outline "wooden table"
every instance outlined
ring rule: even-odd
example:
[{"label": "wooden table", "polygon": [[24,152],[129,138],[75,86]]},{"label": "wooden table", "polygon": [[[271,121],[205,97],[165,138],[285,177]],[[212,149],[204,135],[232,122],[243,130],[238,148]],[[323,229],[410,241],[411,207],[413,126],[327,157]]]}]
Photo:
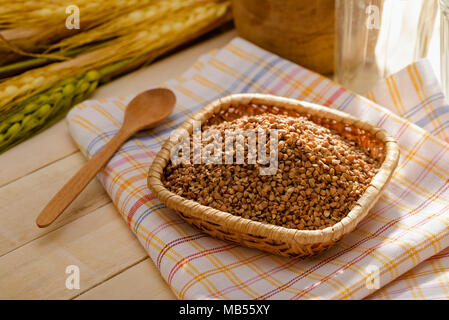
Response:
[{"label": "wooden table", "polygon": [[[61,121],[50,129],[0,155],[0,299],[175,299],[174,295],[166,284],[146,252],[121,218],[110,199],[97,180],[92,181],[77,199],[55,223],[46,229],[39,229],[35,224],[35,218],[48,201],[83,164],[85,160],[69,135],[65,121]],[[236,32],[232,30],[177,53],[150,66],[127,75],[98,89],[92,99],[120,95],[135,94],[181,74],[202,54],[212,49],[221,47],[236,36]],[[80,289],[66,289],[66,279],[72,274],[65,274],[68,265],[77,265],[80,270]]]},{"label": "wooden table", "polygon": [[[61,121],[50,129],[1,155],[0,160],[0,299],[174,299],[175,297],[166,284],[140,244],[122,220],[108,196],[98,181],[93,181],[55,224],[45,229],[38,229],[35,224],[35,218],[47,202],[86,161],[70,138],[65,122]],[[168,79],[178,76],[202,54],[212,49],[221,47],[237,35],[235,31],[229,31],[171,56],[152,65],[123,77],[98,89],[92,98],[99,98],[117,95],[135,94]],[[79,265],[81,283],[79,291],[66,289],[66,267],[70,265]],[[429,56],[437,74],[439,67],[439,54],[438,33],[436,31]]]}]

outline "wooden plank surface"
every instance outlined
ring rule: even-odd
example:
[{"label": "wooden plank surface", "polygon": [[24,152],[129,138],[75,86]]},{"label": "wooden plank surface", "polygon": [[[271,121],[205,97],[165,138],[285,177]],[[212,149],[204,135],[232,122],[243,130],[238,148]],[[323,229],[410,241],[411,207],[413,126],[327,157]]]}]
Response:
[{"label": "wooden plank surface", "polygon": [[71,138],[66,125],[65,121],[60,121],[49,129],[34,137],[22,143],[10,150],[0,155],[0,163],[2,166],[0,170],[0,187],[5,185],[28,174],[77,152],[78,149]]},{"label": "wooden plank surface", "polygon": [[[162,278],[145,251],[123,221],[99,182],[93,181],[55,224],[46,229],[38,229],[34,220],[48,200],[85,162],[69,134],[65,122],[61,121],[50,129],[8,151],[0,156],[0,299],[171,299],[175,297]],[[120,95],[134,94],[154,86],[164,81],[178,76],[191,65],[201,55],[212,49],[221,47],[237,35],[235,31],[229,31],[181,51],[154,64],[125,76],[98,89],[91,99]],[[68,265],[77,265],[80,270],[80,289],[68,290],[65,285],[68,275],[65,271]]]},{"label": "wooden plank surface", "polygon": [[[79,218],[7,254],[0,259],[0,280],[1,286],[0,299],[33,299],[37,298],[54,299],[67,299],[72,298],[127,268],[127,267],[145,259],[147,255],[145,251],[123,221],[119,220],[111,202],[104,207],[96,210],[90,214]],[[80,273],[80,290],[68,290],[65,285],[67,277],[66,268],[71,265],[79,266]]]},{"label": "wooden plank surface", "polygon": [[[139,300],[151,298],[152,299],[176,299],[175,295],[170,290],[166,290],[167,285],[164,280],[159,274],[159,272],[150,258],[146,258],[146,259],[124,271],[108,281],[102,283],[77,297],[76,299],[83,300],[110,299],[128,299]],[[152,277],[147,275],[155,275]]]},{"label": "wooden plank surface", "polygon": [[[35,222],[38,213],[37,209],[43,208],[47,202],[84,163],[85,161],[82,155],[78,152],[12,182],[0,188],[0,256],[1,256],[49,232],[75,220],[80,217],[94,210],[111,202],[108,196],[99,182],[95,179],[88,186],[55,223],[44,229],[37,228]],[[18,199],[24,199],[25,201],[18,201]]]},{"label": "wooden plank surface", "polygon": [[[0,155],[0,299],[174,299],[175,297],[142,247],[123,221],[98,181],[93,181],[57,222],[46,230],[35,227],[35,218],[49,199],[85,161],[71,138],[64,121],[61,121],[52,128]],[[98,89],[92,99],[118,95],[135,94],[181,74],[202,54],[212,49],[222,47],[236,35],[236,31],[230,31],[203,42],[164,59],[150,66],[127,75]],[[77,265],[80,269],[80,289],[68,290],[65,285],[68,276],[65,272],[68,265]],[[439,52],[437,46],[432,46],[431,61],[435,63],[437,55],[432,52]]]}]

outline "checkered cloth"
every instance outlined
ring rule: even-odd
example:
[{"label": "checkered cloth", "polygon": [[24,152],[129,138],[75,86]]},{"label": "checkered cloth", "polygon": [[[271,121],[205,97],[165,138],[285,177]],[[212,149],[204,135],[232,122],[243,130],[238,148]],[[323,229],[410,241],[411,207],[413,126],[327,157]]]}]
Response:
[{"label": "checkered cloth", "polygon": [[[368,93],[367,97],[421,127],[443,140],[449,142],[449,106],[445,99],[438,82],[429,63],[425,60],[407,68],[403,71],[389,77],[380,83]],[[425,261],[368,297],[368,299],[449,299],[449,248],[447,248]],[[437,201],[443,201],[440,197]]]},{"label": "checkered cloth", "polygon": [[[445,141],[449,109],[426,61],[418,62],[385,81],[367,95],[371,100],[354,94],[325,78],[240,39],[236,38],[222,49],[203,56],[179,78],[163,83],[177,94],[177,108],[167,122],[152,131],[139,135],[125,143],[98,176],[125,221],[138,238],[172,290],[180,299],[346,299],[377,298],[439,298],[448,296],[449,275],[445,274],[443,249],[449,246],[449,146]],[[181,220],[176,213],[168,209],[151,194],[146,185],[147,172],[152,160],[172,130],[185,121],[189,114],[198,111],[209,102],[225,95],[239,92],[258,92],[275,94],[313,102],[342,110],[384,128],[398,140],[401,150],[401,159],[393,178],[380,199],[370,213],[351,234],[322,254],[308,258],[283,258],[212,238]],[[126,104],[133,97],[117,97],[108,99],[87,101],[75,107],[67,117],[70,131],[83,154],[90,157],[100,150],[117,131],[122,121]],[[378,285],[383,288],[376,291]]]}]

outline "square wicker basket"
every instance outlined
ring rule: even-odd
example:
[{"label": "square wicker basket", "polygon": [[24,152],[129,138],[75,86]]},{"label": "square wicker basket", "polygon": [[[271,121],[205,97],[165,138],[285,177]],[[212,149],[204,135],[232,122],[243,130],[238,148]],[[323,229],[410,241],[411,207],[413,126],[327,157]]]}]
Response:
[{"label": "square wicker basket", "polygon": [[170,156],[175,144],[168,139],[154,160],[150,169],[148,179],[148,185],[153,194],[169,208],[177,212],[184,220],[216,238],[241,244],[248,247],[255,248],[271,253],[284,256],[309,256],[320,252],[330,247],[353,230],[366,215],[378,199],[391,177],[399,159],[399,148],[397,142],[387,132],[368,123],[343,112],[326,107],[301,101],[269,95],[257,94],[235,94],[217,100],[209,104],[182,125],[177,130],[183,129],[192,134],[194,120],[198,120],[204,123],[210,118],[231,108],[236,110],[245,105],[267,106],[296,111],[307,116],[322,125],[332,129],[348,138],[357,140],[358,145],[363,148],[372,155],[381,156],[382,161],[378,172],[347,216],[333,226],[320,230],[297,230],[250,220],[200,204],[194,201],[179,196],[165,188],[162,182],[162,176],[165,168],[170,160]]}]

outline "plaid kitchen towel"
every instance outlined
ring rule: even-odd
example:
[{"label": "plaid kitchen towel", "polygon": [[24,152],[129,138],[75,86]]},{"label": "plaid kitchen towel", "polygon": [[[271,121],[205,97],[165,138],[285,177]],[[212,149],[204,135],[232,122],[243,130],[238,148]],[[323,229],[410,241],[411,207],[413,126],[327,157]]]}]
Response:
[{"label": "plaid kitchen towel", "polygon": [[[383,106],[388,108],[401,116],[427,130],[434,135],[445,141],[449,142],[449,106],[441,90],[440,86],[428,61],[424,60],[412,65],[382,81],[366,95],[370,99]],[[425,261],[368,297],[370,299],[449,299],[449,247]]]},{"label": "plaid kitchen towel", "polygon": [[[439,135],[438,123],[445,115],[441,108],[444,104],[444,98],[430,97],[427,85],[425,62],[416,63],[409,74],[411,81],[395,82],[390,96],[405,110],[425,106],[425,111],[419,110],[413,115],[423,118],[422,123],[414,124],[415,118],[406,119],[366,98],[353,94],[328,79],[261,49],[237,37],[222,49],[202,57],[183,76],[163,84],[176,92],[178,101],[175,111],[166,123],[149,132],[140,134],[126,142],[98,177],[126,222],[145,248],[173,292],[181,299],[360,299],[373,294],[378,286],[384,286],[449,246],[449,145],[421,127],[430,124],[434,134]],[[209,102],[225,95],[240,92],[258,92],[275,94],[313,102],[342,110],[384,128],[398,140],[401,150],[401,159],[393,178],[375,207],[353,232],[326,252],[310,258],[285,258],[214,239],[187,224],[152,196],[146,185],[147,173],[152,160],[172,130],[184,122],[190,113],[198,111]],[[117,97],[108,99],[87,101],[73,108],[67,118],[71,134],[85,155],[90,158],[118,131],[126,104],[133,97]],[[371,99],[381,99],[377,92],[371,92]],[[373,284],[373,274],[379,276]],[[400,97],[398,92],[408,92]],[[410,98],[414,95],[418,98],[414,101]]]}]

